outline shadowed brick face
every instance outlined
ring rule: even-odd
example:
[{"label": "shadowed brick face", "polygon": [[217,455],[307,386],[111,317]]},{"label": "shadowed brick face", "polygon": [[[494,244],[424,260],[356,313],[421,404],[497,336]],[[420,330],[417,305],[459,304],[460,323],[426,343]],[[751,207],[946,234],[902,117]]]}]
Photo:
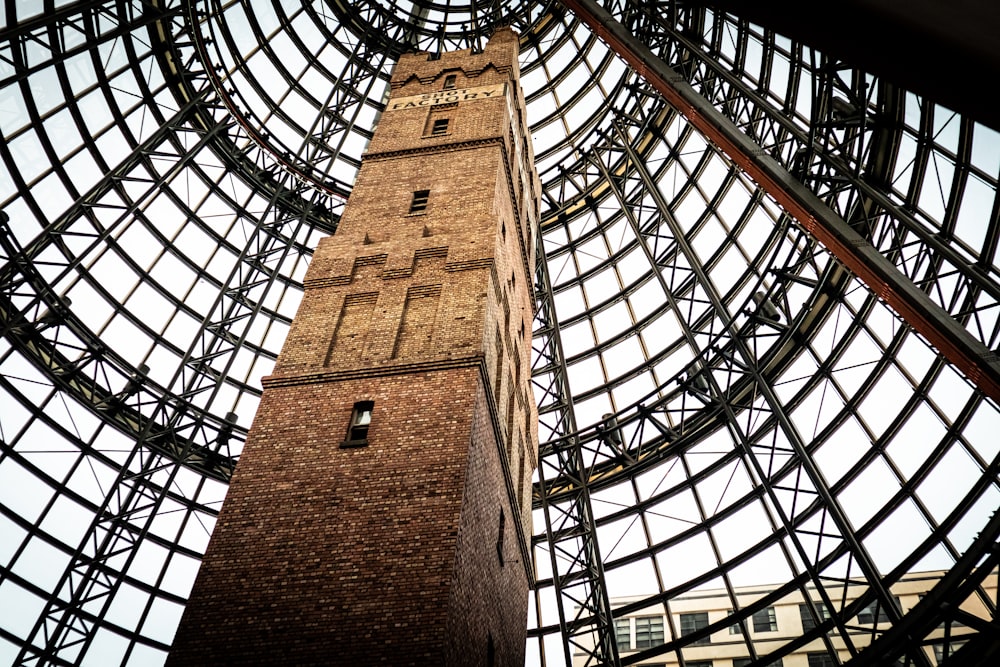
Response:
[{"label": "shadowed brick face", "polygon": [[[502,28],[481,53],[454,52],[431,61],[425,54],[403,56],[394,72],[391,94],[336,234],[320,242],[305,280],[305,295],[262,401],[171,651],[167,665],[257,664],[276,665],[489,665],[523,665],[529,576],[530,477],[537,460],[537,419],[528,379],[533,300],[531,274],[539,188],[525,129],[523,100],[517,79],[517,34]],[[374,403],[366,440],[345,442],[356,403]]]}]

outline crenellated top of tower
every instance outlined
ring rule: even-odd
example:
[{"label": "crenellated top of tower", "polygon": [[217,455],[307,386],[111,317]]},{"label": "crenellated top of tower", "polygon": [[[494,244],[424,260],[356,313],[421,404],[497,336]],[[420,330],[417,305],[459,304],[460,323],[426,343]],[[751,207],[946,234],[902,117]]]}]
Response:
[{"label": "crenellated top of tower", "polygon": [[[493,257],[496,231],[503,240],[510,236],[512,257],[523,266],[522,283],[527,285],[530,296],[539,203],[540,184],[535,170],[525,102],[518,78],[519,37],[511,28],[499,29],[480,53],[467,50],[445,53],[434,59],[427,53],[403,55],[394,70],[391,93],[370,142],[349,203],[343,213],[336,236],[343,242],[364,239],[366,247],[411,234],[420,247],[449,247],[448,256],[453,265]],[[407,185],[399,199],[390,201],[393,192],[386,174]],[[482,240],[456,239],[474,233],[470,230],[485,230]],[[405,170],[394,164],[375,167],[377,163],[408,160]],[[410,254],[400,261],[408,268],[415,262]],[[501,210],[508,212],[503,219],[498,218]]]},{"label": "crenellated top of tower", "polygon": [[426,85],[447,74],[461,72],[466,78],[477,78],[489,69],[493,69],[514,79],[518,78],[517,60],[519,51],[519,39],[517,33],[508,26],[498,29],[489,40],[482,52],[476,53],[469,49],[445,53],[436,58],[427,52],[402,54],[393,72],[390,85],[394,89],[401,88],[415,79]]}]

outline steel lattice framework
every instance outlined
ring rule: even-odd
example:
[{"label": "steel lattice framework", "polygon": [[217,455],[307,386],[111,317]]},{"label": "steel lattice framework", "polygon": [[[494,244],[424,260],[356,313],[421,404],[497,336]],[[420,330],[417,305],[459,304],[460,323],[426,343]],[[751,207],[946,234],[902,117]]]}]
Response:
[{"label": "steel lattice framework", "polygon": [[[0,663],[21,665],[160,664],[165,656],[267,376],[298,304],[312,246],[333,231],[383,104],[393,63],[402,51],[478,48],[498,25],[512,25],[522,36],[522,77],[542,188],[532,372],[542,445],[534,492],[536,581],[529,617],[529,665],[624,665],[655,659],[686,663],[699,643],[719,631],[755,665],[771,664],[813,642],[837,664],[842,645],[852,665],[986,664],[997,652],[996,591],[985,586],[1000,562],[1000,405],[1000,197],[1000,133],[928,96],[750,21],[688,2],[477,2],[414,0],[222,3],[206,0],[47,0],[27,9],[7,2],[0,26]],[[787,600],[802,600],[815,628],[757,641],[753,615]],[[664,641],[637,651],[620,651],[615,619],[652,610],[668,620]],[[681,599],[703,590],[722,591],[728,612],[690,633],[674,623]],[[891,588],[914,571],[936,571],[939,578],[917,605],[903,609]]]}]

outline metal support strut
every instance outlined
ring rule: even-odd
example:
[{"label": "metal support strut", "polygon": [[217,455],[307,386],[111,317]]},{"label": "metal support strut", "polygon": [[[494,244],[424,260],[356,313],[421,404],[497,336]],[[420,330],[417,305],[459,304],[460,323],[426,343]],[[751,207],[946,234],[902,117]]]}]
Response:
[{"label": "metal support strut", "polygon": [[984,393],[996,401],[1000,401],[1000,357],[972,336],[963,326],[936,304],[885,257],[813,193],[690,86],[686,81],[593,0],[560,0],[571,10],[709,140],[717,146],[842,263],[855,274]]}]

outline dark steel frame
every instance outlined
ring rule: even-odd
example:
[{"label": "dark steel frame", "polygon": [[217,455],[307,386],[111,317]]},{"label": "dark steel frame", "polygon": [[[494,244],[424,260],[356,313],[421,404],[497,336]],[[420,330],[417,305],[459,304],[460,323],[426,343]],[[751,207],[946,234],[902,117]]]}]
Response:
[{"label": "dark steel frame", "polygon": [[[929,664],[921,646],[935,629],[964,623],[980,634],[953,655],[957,665],[995,650],[996,600],[985,600],[993,620],[972,617],[958,608],[997,567],[995,515],[963,551],[949,537],[964,513],[996,485],[1000,462],[983,458],[960,434],[976,412],[1000,399],[1000,283],[993,258],[1000,243],[1000,207],[995,196],[981,247],[972,247],[955,231],[964,189],[973,177],[996,189],[997,174],[984,173],[971,159],[975,119],[963,118],[954,154],[938,145],[933,105],[926,103],[917,128],[905,116],[907,93],[891,83],[734,18],[693,5],[570,0],[481,9],[420,0],[387,13],[377,2],[359,6],[336,0],[304,6],[290,15],[275,3],[275,30],[250,17],[247,26],[281,83],[319,110],[305,123],[269,96],[274,82],[256,79],[219,5],[207,2],[85,0],[10,23],[0,33],[0,87],[21,92],[32,127],[11,137],[36,136],[53,174],[74,199],[55,219],[32,194],[42,179],[23,178],[11,144],[0,142],[0,157],[18,194],[0,205],[19,204],[0,219],[0,359],[8,369],[30,364],[47,393],[26,392],[20,377],[0,369],[0,386],[30,414],[24,427],[0,436],[0,456],[38,479],[54,498],[34,520],[0,506],[0,514],[26,535],[7,559],[15,564],[37,539],[66,556],[55,583],[44,586],[9,567],[0,575],[44,602],[26,637],[0,626],[0,638],[20,647],[16,664],[76,664],[105,629],[126,640],[125,661],[147,648],[164,652],[168,644],[143,630],[159,600],[182,606],[185,595],[169,589],[166,563],[152,580],[134,575],[144,544],[159,545],[173,559],[198,559],[200,551],[181,540],[186,527],[210,521],[218,506],[198,500],[204,488],[229,479],[249,422],[243,408],[259,391],[242,366],[271,363],[278,350],[255,328],[281,329],[290,318],[277,304],[300,289],[301,270],[317,235],[332,232],[360,155],[354,145],[367,138],[380,109],[377,93],[401,48],[477,49],[500,22],[515,24],[526,50],[543,55],[524,64],[524,76],[547,79],[528,99],[557,93],[581,58],[594,78],[533,127],[563,127],[565,137],[539,151],[545,222],[539,242],[533,376],[543,441],[534,500],[545,531],[536,536],[536,611],[554,602],[558,618],[536,618],[529,642],[562,644],[562,662],[618,665],[672,652],[683,662],[686,647],[722,624],[625,657],[615,645],[614,618],[658,603],[669,614],[675,596],[716,576],[725,584],[746,649],[763,664],[822,636],[832,652],[831,633],[845,639],[856,664]],[[869,433],[874,449],[835,483],[827,484],[813,457],[907,345],[911,325],[979,386],[919,471],[892,470],[902,488],[866,525],[851,526],[838,498],[904,425],[949,366],[939,359],[911,383],[916,391],[885,434]],[[625,256],[613,248],[599,265],[564,279],[552,268],[602,236],[601,228],[551,241],[587,216],[629,229],[631,250],[650,267],[641,280],[665,295],[657,313],[687,313],[679,339],[626,373],[608,367],[602,352],[641,331],[645,321],[633,314],[632,330],[567,356],[559,332],[625,303],[641,284],[619,284],[616,295],[561,318],[556,299]],[[751,176],[760,186],[723,244],[730,249],[756,208],[774,200],[792,216],[778,214],[768,240],[729,289],[718,287],[709,271],[722,256],[698,257],[659,182],[695,129],[715,144],[685,178],[690,192],[710,160],[726,155],[730,169],[716,199]],[[667,588],[659,572],[654,595],[615,607],[605,577],[627,561],[650,560],[698,531],[656,544],[647,517],[653,507],[732,467],[752,473],[755,491],[722,512],[698,504],[699,526],[711,543],[718,568],[680,588]],[[789,399],[772,386],[838,310],[858,315],[823,365],[833,369],[853,338],[871,334],[866,320],[882,298],[903,316],[864,387],[853,397],[820,371]],[[153,327],[102,284],[95,269],[107,256],[122,262],[198,329],[189,340]],[[757,656],[747,625],[753,613],[797,590],[815,611],[818,628],[767,656]],[[891,511],[909,502],[933,525],[928,539],[889,573],[880,571],[864,543]],[[938,521],[915,490],[952,446],[962,448],[982,472],[955,511]],[[37,102],[33,76],[54,70],[65,111],[101,176],[81,190],[47,127],[56,112]],[[694,354],[683,370],[658,378],[652,393],[614,409],[621,442],[600,419],[580,420],[575,405],[614,390],[684,347]],[[150,232],[160,250],[208,285],[213,298],[203,306],[123,252],[116,240],[134,225]],[[729,571],[776,546],[796,577],[751,605],[741,607]],[[710,529],[758,500],[771,505],[772,537],[726,561]],[[900,614],[888,589],[934,547],[949,552],[956,564],[918,607]],[[161,196],[233,260],[227,272],[199,263],[157,227]],[[913,178],[906,192],[895,187],[899,155],[916,136],[913,172],[923,173],[942,154],[957,166],[940,218],[920,207],[927,178]],[[622,484],[640,498],[637,478],[673,459],[685,466],[685,482],[609,514],[595,511],[595,496]],[[845,406],[831,423],[807,441],[790,417],[823,382],[841,393]],[[58,479],[19,445],[40,424],[79,450],[69,471]],[[240,240],[218,229],[179,183],[194,176],[236,213],[246,234]],[[164,374],[158,353],[106,344],[107,324],[124,319],[178,362]],[[621,558],[602,548],[600,534],[620,519],[640,523],[648,546]],[[49,528],[60,495],[87,509],[93,519],[73,545]],[[269,42],[285,35],[330,85],[318,98]],[[872,647],[854,646],[852,616],[873,601],[888,613],[889,626],[871,628]],[[65,297],[82,283],[115,308],[102,327]],[[722,432],[734,447],[704,471],[692,469],[685,455]],[[346,63],[332,72],[295,32],[306,19]],[[134,628],[117,623],[111,607],[128,588],[149,596]],[[74,472],[96,464],[114,472],[100,495],[86,496],[72,486]],[[574,391],[571,368],[597,358],[605,381],[595,388]],[[89,433],[51,417],[50,407],[69,400],[96,425]],[[603,82],[615,58],[598,52],[599,34],[635,69],[609,88]],[[782,99],[767,85],[771,62],[780,55],[796,70]],[[133,79],[150,132],[123,101],[116,77]],[[111,122],[94,129],[79,102],[85,92],[105,105]],[[89,57],[98,80],[80,92],[70,68]],[[782,313],[780,322],[763,316],[747,295],[759,292]],[[860,576],[831,577],[825,569],[843,557],[860,568]],[[166,538],[157,525],[169,511],[184,516],[173,538]],[[123,48],[125,65],[106,71],[104,53]],[[550,72],[550,55],[569,51],[571,64]],[[751,42],[765,45],[759,71],[747,54]],[[666,140],[680,112],[689,122],[676,140]],[[568,121],[599,88],[601,103]],[[123,455],[101,447],[123,438],[132,444]],[[872,289],[859,303],[852,273]],[[128,150],[109,153],[110,136],[121,136]],[[27,235],[20,215],[44,222]],[[235,195],[245,189],[258,194],[252,205]],[[847,599],[847,585],[864,587],[861,597]],[[795,105],[809,99],[807,118]],[[792,304],[804,293],[809,309]]]}]

